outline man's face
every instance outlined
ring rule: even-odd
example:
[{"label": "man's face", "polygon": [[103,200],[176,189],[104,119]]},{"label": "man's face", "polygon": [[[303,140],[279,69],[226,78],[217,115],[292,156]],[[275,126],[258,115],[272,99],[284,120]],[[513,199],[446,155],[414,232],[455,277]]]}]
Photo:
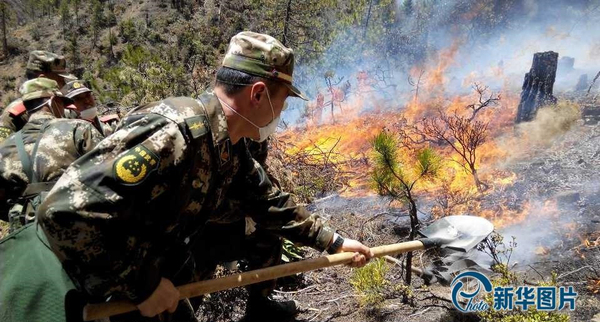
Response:
[{"label": "man's face", "polygon": [[74,97],[73,100],[74,100],[74,104],[77,108],[77,111],[80,112],[87,109],[95,106],[95,101],[91,92],[86,92],[88,93],[83,93]]},{"label": "man's face", "polygon": [[[265,88],[265,90],[260,97],[258,101],[259,106],[257,110],[258,111],[256,120],[257,120],[256,124],[259,126],[265,126],[271,122],[275,118],[281,115],[281,113],[285,106],[285,102],[289,94],[289,89],[281,84],[276,84]],[[270,108],[272,103],[272,109]]]}]

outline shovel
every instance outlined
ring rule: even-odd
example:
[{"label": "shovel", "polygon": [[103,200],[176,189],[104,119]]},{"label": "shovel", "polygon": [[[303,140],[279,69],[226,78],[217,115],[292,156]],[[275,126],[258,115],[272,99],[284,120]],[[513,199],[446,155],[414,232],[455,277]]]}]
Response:
[{"label": "shovel", "polygon": [[[465,216],[450,216],[439,219],[423,230],[419,232],[425,238],[418,240],[375,247],[371,248],[376,258],[432,248],[448,248],[465,252],[473,248],[493,231],[493,225],[485,219],[479,217]],[[229,276],[187,284],[177,287],[180,293],[180,299],[185,299],[224,290],[248,285],[327,267],[351,263],[354,253],[345,252],[327,256],[259,269]],[[91,321],[137,310],[137,306],[128,301],[114,301],[105,303],[89,304],[84,307],[83,314],[84,321]]]}]

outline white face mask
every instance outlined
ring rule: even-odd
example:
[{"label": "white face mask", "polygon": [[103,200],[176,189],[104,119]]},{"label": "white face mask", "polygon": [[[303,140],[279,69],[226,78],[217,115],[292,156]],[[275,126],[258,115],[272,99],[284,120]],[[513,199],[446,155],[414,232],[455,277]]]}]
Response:
[{"label": "white face mask", "polygon": [[52,96],[50,99],[39,105],[34,108],[30,109],[29,112],[33,112],[36,111],[46,105],[51,106],[52,100]]},{"label": "white face mask", "polygon": [[267,88],[266,91],[269,102],[272,112],[272,120],[266,125],[262,127],[258,126],[247,118],[242,115],[234,109],[228,104],[220,99],[218,100],[235,113],[251,124],[259,130],[259,139],[251,139],[254,141],[259,142],[263,142],[271,135],[275,133],[280,120],[280,116],[275,117],[274,113],[274,109],[270,97],[269,91]]},{"label": "white face mask", "polygon": [[45,106],[49,106],[48,107],[53,115],[58,118],[62,118],[64,117],[64,113],[62,108],[55,106],[52,105],[54,96],[53,96],[48,99],[48,100],[34,108],[29,110],[30,111],[27,112],[32,113]]},{"label": "white face mask", "polygon": [[89,108],[80,112],[80,118],[87,120],[93,120],[97,115],[97,108],[95,107],[91,107],[93,108]]}]

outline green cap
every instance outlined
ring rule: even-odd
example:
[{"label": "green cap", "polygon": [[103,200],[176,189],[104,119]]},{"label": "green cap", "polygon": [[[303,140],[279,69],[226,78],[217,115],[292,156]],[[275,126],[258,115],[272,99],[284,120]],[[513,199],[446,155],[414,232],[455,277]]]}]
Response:
[{"label": "green cap", "polygon": [[58,85],[56,81],[46,78],[41,77],[29,80],[22,84],[19,90],[22,96],[21,98],[24,102],[27,101],[40,98],[49,98],[54,96],[59,97],[64,97],[62,93],[58,89]]},{"label": "green cap", "polygon": [[42,73],[56,73],[63,77],[67,76],[66,75],[66,61],[64,56],[53,53],[46,51],[37,50],[30,52],[29,58],[26,69],[30,71]]},{"label": "green cap", "polygon": [[65,84],[61,89],[61,91],[65,97],[72,99],[73,98],[78,95],[85,93],[92,92],[86,85],[84,81],[80,80],[73,80],[75,81],[70,81]]},{"label": "green cap", "polygon": [[248,31],[237,33],[231,40],[227,52],[223,61],[222,66],[283,83],[289,88],[293,96],[308,100],[307,96],[293,84],[294,53],[292,49],[286,47],[280,42],[271,36]]}]

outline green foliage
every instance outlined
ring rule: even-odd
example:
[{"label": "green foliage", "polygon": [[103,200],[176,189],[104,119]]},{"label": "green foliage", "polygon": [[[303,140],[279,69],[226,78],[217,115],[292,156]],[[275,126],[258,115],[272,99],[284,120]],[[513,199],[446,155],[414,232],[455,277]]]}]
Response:
[{"label": "green foliage", "polygon": [[[478,249],[488,254],[495,261],[492,270],[496,275],[492,280],[493,288],[502,286],[512,286],[519,285],[521,278],[518,273],[511,270],[509,264],[512,253],[517,245],[514,237],[507,243],[504,242],[504,238],[499,234],[495,232],[482,243],[478,245]],[[490,310],[477,312],[482,321],[489,322],[529,322],[533,321],[558,322],[568,322],[570,319],[568,315],[558,312],[543,312],[532,309],[525,311],[517,309],[510,311],[497,311],[493,309],[493,294],[489,293],[484,298],[490,307]],[[557,286],[557,273],[552,273],[550,280],[541,282],[539,286]]]},{"label": "green foliage", "polygon": [[143,47],[128,45],[125,50],[121,59],[117,65],[109,69],[101,76],[107,83],[110,90],[105,98],[117,102],[124,106],[131,106],[138,105],[162,99],[171,96],[181,96],[187,94],[187,85],[185,82],[185,74],[182,66],[176,66],[164,60],[158,55]]},{"label": "green foliage", "polygon": [[133,20],[131,19],[122,20],[119,26],[120,34],[122,41],[122,42],[126,43],[135,40],[137,36],[137,31],[136,26]]},{"label": "green foliage", "polygon": [[102,27],[104,23],[104,17],[102,3],[98,0],[92,0],[91,5],[92,10],[91,17],[91,23],[90,25],[93,37],[93,42],[95,46],[98,39]]},{"label": "green foliage", "polygon": [[304,259],[302,249],[287,239],[283,239],[283,250],[282,255],[281,257],[283,262],[287,263],[295,261]]},{"label": "green foliage", "polygon": [[442,158],[431,148],[424,148],[417,153],[417,162],[415,167],[416,175],[424,177],[431,178],[435,177],[439,172],[441,168],[442,164]]},{"label": "green foliage", "polygon": [[106,23],[107,25],[112,27],[117,25],[117,18],[114,12],[114,4],[113,2],[109,2],[108,5],[108,12],[106,16]]},{"label": "green foliage", "polygon": [[80,48],[78,42],[78,37],[77,33],[71,33],[68,44],[67,49],[70,55],[70,57],[69,61],[73,66],[77,66],[79,65],[81,61],[80,52]]},{"label": "green foliage", "polygon": [[61,0],[60,5],[59,11],[60,13],[61,21],[63,32],[63,37],[66,38],[65,34],[68,27],[70,23],[69,1],[70,0]]},{"label": "green foliage", "polygon": [[441,168],[442,160],[440,156],[436,154],[434,150],[430,148],[425,148],[417,152],[414,158],[415,160],[412,166],[405,165],[398,160],[398,143],[391,133],[382,130],[373,140],[372,146],[375,152],[373,157],[374,163],[374,168],[372,174],[372,179],[375,185],[374,187],[380,194],[390,196],[398,200],[404,200],[407,198],[412,198],[411,193],[415,184],[422,179],[433,179]]},{"label": "green foliage", "polygon": [[357,294],[361,296],[360,300],[362,305],[374,306],[378,306],[382,304],[385,299],[385,293],[386,287],[390,285],[390,283],[385,276],[390,269],[384,259],[380,258],[371,262],[363,267],[355,270],[350,280],[350,282]]},{"label": "green foliage", "polygon": [[[483,297],[490,307],[490,310],[477,312],[477,315],[485,322],[494,322],[498,321],[503,322],[566,322],[570,321],[570,317],[566,314],[554,311],[547,312],[543,311],[539,311],[534,308],[530,308],[526,311],[515,309],[511,311],[497,311],[493,309],[493,296],[491,293]],[[517,273],[511,272],[505,265],[498,265],[493,269],[501,274],[501,276],[493,280],[492,279],[493,288],[500,286],[516,285],[518,277]],[[549,282],[541,283],[540,286],[557,286],[556,281],[556,275],[554,272],[550,281]]]},{"label": "green foliage", "polygon": [[30,35],[33,40],[35,41],[39,41],[40,40],[42,35],[41,30],[41,24],[39,23],[34,23],[29,30]]}]

